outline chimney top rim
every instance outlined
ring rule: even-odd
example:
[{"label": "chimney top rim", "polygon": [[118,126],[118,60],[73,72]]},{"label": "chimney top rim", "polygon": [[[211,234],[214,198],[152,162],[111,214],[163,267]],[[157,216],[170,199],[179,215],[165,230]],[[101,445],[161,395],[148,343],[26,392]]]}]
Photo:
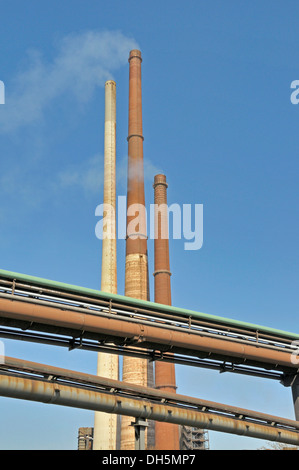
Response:
[{"label": "chimney top rim", "polygon": [[105,82],[105,86],[109,85],[112,84],[110,85],[115,85],[116,87],[116,82],[113,80],[108,80]]},{"label": "chimney top rim", "polygon": [[137,58],[141,60],[142,62],[141,51],[137,49],[134,49],[130,51],[129,59],[128,59],[129,61],[134,58]]}]

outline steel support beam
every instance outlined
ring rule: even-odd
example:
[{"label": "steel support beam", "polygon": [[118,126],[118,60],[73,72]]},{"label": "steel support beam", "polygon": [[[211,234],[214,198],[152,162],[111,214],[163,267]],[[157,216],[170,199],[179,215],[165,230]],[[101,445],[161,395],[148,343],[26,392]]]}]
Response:
[{"label": "steel support beam", "polygon": [[292,388],[293,401],[294,405],[295,417],[298,422],[299,420],[299,374],[295,376],[291,386]]},{"label": "steel support beam", "polygon": [[136,418],[135,421],[130,424],[135,428],[135,450],[144,450],[146,449],[145,444],[145,432],[148,425],[147,421]]}]

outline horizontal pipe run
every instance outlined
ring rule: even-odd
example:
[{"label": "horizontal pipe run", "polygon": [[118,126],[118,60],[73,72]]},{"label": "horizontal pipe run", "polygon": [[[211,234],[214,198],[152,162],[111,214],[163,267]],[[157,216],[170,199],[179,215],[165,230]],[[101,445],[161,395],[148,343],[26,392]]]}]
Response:
[{"label": "horizontal pipe run", "polygon": [[82,287],[23,274],[13,272],[5,270],[0,270],[0,280],[5,282],[10,280],[11,284],[16,284],[24,282],[34,287],[54,289],[62,293],[73,294],[77,294],[85,296],[89,296],[95,299],[105,300],[141,309],[157,311],[177,315],[194,318],[195,319],[211,321],[234,328],[243,328],[254,331],[258,331],[262,334],[266,334],[288,338],[292,341],[299,338],[299,334],[292,333],[259,325],[252,324],[222,317],[203,313],[181,308],[159,304],[152,302],[135,299],[119,295],[113,295],[104,292]]},{"label": "horizontal pipe run", "polygon": [[[50,306],[65,311],[77,312],[90,315],[94,315],[102,317],[111,318],[111,315],[117,315],[118,320],[124,320],[127,322],[153,326],[171,331],[186,332],[186,323],[176,327],[174,323],[170,323],[165,319],[162,323],[160,319],[145,316],[141,317],[139,313],[129,314],[118,309],[117,310],[104,308],[97,310],[91,308],[87,306],[77,306],[65,303],[62,301],[58,302],[53,300],[49,300],[33,298],[26,296],[0,293],[0,312],[1,310],[1,299],[5,299],[15,301],[26,302],[46,307]],[[278,346],[278,339],[273,343],[272,341],[268,343],[260,338],[251,336],[249,340],[244,338],[245,332],[241,333],[237,336],[231,332],[214,331],[206,329],[196,328],[196,325],[188,325],[188,332],[197,335],[215,338],[221,337],[222,340],[227,340],[244,344],[254,345],[260,348],[264,348],[287,352],[291,354],[295,351],[295,347],[290,346],[288,343],[282,343]]]},{"label": "horizontal pipe run", "polygon": [[96,411],[100,411],[151,420],[162,421],[196,427],[203,429],[222,432],[295,445],[299,445],[299,432],[292,431],[247,421],[240,419],[217,415],[210,412],[204,412],[163,404],[158,404],[152,401],[136,399],[113,394],[96,391],[78,387],[58,384],[53,382],[6,375],[2,373],[0,377],[0,395],[13,398],[72,407]]},{"label": "horizontal pipe run", "polygon": [[180,352],[191,355],[196,355],[200,353],[215,354],[225,358],[232,357],[249,363],[253,361],[256,363],[267,364],[275,369],[284,368],[297,369],[297,365],[293,363],[291,353],[262,348],[257,345],[234,343],[226,339],[211,338],[195,334],[189,330],[181,331],[174,331],[137,323],[131,323],[125,320],[119,320],[116,315],[109,315],[105,317],[92,314],[58,308],[50,307],[26,301],[14,300],[9,300],[2,298],[0,302],[0,316],[9,319],[43,325],[58,329],[63,328],[80,332],[87,332],[107,341],[117,338],[133,345],[143,348],[163,350],[171,350],[171,352]]},{"label": "horizontal pipe run", "polygon": [[227,372],[244,375],[253,376],[281,381],[285,379],[285,374],[277,372],[265,371],[256,368],[236,365],[236,364],[206,359],[202,359],[168,353],[161,354],[159,351],[152,351],[144,349],[121,346],[116,346],[85,340],[82,338],[78,339],[31,333],[5,329],[0,329],[0,337],[13,340],[18,340],[62,347],[66,347],[70,350],[77,349],[87,350],[97,352],[105,352],[111,354],[136,357],[147,359],[151,361],[161,361],[170,363],[216,370],[222,373]]},{"label": "horizontal pipe run", "polygon": [[[151,308],[137,307],[134,302],[131,306],[129,303],[123,304],[113,299],[108,300],[104,297],[100,296],[96,298],[64,291],[55,290],[48,288],[0,279],[0,289],[4,290],[2,283],[10,287],[4,289],[14,295],[19,291],[19,294],[26,296],[32,300],[33,298],[41,300],[48,296],[48,301],[64,303],[64,306],[77,304],[79,308],[88,305],[88,308],[92,308],[98,313],[102,308],[107,308],[114,313],[121,311],[128,313],[141,314],[152,317],[153,316],[174,322],[187,322],[189,327],[193,326],[200,327],[207,329],[220,328],[224,332],[241,336],[244,335],[250,335],[259,341],[278,342],[284,342],[284,344],[290,344],[296,337],[296,335],[292,336],[288,335],[276,336],[254,328],[249,325],[248,329],[222,323],[217,323],[203,319],[201,320],[192,316],[174,315],[176,314],[166,311],[159,311],[159,308],[152,310]],[[5,298],[10,297],[10,295],[5,293],[0,296]],[[154,306],[160,306],[156,303],[150,303]]]},{"label": "horizontal pipe run", "polygon": [[242,416],[256,420],[261,420],[266,423],[289,427],[299,431],[299,422],[263,413],[201,399],[170,392],[158,390],[154,388],[146,387],[100,376],[51,366],[11,357],[5,357],[3,362],[0,366],[0,373],[2,371],[12,375],[19,372],[39,376],[55,378],[55,383],[59,383],[59,380],[68,381],[78,385],[87,384],[96,387],[104,388],[109,391],[120,392],[124,394],[129,394],[136,398],[144,398],[162,401],[172,404],[204,408],[222,413]]}]

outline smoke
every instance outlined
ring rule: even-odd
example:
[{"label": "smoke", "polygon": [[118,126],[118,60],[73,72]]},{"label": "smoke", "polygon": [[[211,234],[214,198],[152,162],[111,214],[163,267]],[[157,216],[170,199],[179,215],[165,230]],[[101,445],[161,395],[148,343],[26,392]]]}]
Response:
[{"label": "smoke", "polygon": [[70,165],[58,174],[57,183],[58,188],[65,189],[75,188],[82,189],[86,195],[90,194],[91,195],[100,194],[99,190],[102,189],[104,176],[103,165],[103,155],[97,154],[92,157],[76,165]]},{"label": "smoke", "polygon": [[137,160],[139,161],[134,161],[130,166],[129,172],[128,175],[128,181],[132,180],[137,181],[148,180],[153,181],[156,174],[161,173],[161,169],[160,171],[157,166],[147,159],[143,159],[143,161]]},{"label": "smoke", "polygon": [[[97,154],[92,157],[76,164],[71,164],[58,173],[56,181],[57,188],[64,189],[76,188],[84,190],[85,193],[90,195],[101,194],[100,192],[103,188],[104,170],[104,158],[102,154]],[[133,171],[130,175],[130,178],[134,178],[142,181],[143,177],[145,182],[149,182],[153,184],[155,175],[161,173],[162,173],[155,164],[145,158],[144,162],[135,166]],[[127,159],[124,158],[116,161],[117,167],[116,175],[117,181],[117,187],[126,190],[128,180],[127,179],[128,164]]]},{"label": "smoke", "polygon": [[24,69],[17,74],[11,83],[6,82],[6,104],[0,108],[0,132],[5,133],[13,132],[21,127],[33,124],[43,119],[46,111],[52,103],[60,104],[59,99],[66,96],[80,104],[84,104],[90,100],[97,86],[104,86],[105,80],[113,78],[113,74],[118,68],[127,63],[129,51],[138,46],[134,40],[117,31],[108,32],[88,31],[78,34],[71,34],[62,38],[56,45],[56,53],[51,61],[45,59],[40,51],[32,50],[27,52]]},{"label": "smoke", "polygon": [[[52,50],[45,53],[41,50],[35,49],[26,52],[14,76],[5,80],[5,104],[0,106],[0,132],[6,156],[2,161],[0,179],[0,195],[6,202],[0,213],[1,220],[14,211],[16,201],[22,201],[23,213],[42,206],[48,201],[60,197],[62,191],[68,192],[72,189],[80,191],[86,195],[101,194],[103,175],[103,156],[97,155],[88,158],[83,147],[82,162],[72,158],[71,151],[63,148],[58,139],[57,155],[55,147],[65,120],[74,119],[81,123],[85,105],[91,101],[98,87],[104,87],[106,79],[114,79],[113,75],[123,66],[127,66],[129,53],[132,48],[138,47],[135,40],[118,31],[86,31],[65,36],[54,43]],[[82,115],[70,111],[70,102]],[[56,118],[59,110],[59,119]]]},{"label": "smoke", "polygon": [[162,169],[150,160],[147,158],[143,158],[143,161],[138,161],[131,165],[130,166],[130,172],[128,175],[128,157],[117,160],[117,182],[118,186],[122,185],[124,190],[126,188],[127,184],[130,185],[130,181],[141,181],[153,183],[155,175],[163,173]]}]

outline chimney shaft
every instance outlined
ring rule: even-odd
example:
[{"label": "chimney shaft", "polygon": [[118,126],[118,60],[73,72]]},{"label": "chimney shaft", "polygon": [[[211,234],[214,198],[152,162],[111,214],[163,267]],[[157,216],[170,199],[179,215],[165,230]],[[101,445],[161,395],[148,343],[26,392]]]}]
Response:
[{"label": "chimney shaft", "polygon": [[[127,194],[127,229],[126,252],[125,283],[125,295],[131,297],[149,301],[148,265],[145,202],[143,164],[143,141],[142,118],[141,52],[137,50],[131,50],[129,58],[129,111],[128,142],[128,171]],[[130,357],[123,357],[123,381],[148,387],[149,368],[147,360]],[[135,429],[131,426],[132,418],[123,415],[121,429],[121,450],[135,450]],[[146,442],[146,449],[149,443],[147,431]]]},{"label": "chimney shaft", "polygon": [[[167,184],[165,175],[160,174],[155,176],[154,181],[155,224],[155,241],[154,245],[155,261],[154,281],[155,291],[155,302],[162,304],[171,305],[171,284],[170,280],[171,274],[170,270],[169,253],[168,213],[167,208]],[[155,426],[155,450],[179,450],[179,430],[178,425],[156,421]],[[176,393],[175,365],[174,364],[157,361],[155,364],[155,387],[162,391]]]},{"label": "chimney shaft", "polygon": [[[142,108],[141,66],[142,59],[141,52],[137,50],[130,51],[129,64],[129,107],[128,144],[128,169],[127,208],[129,209],[127,219],[127,232],[126,255],[139,253],[137,254],[147,255],[146,221],[145,212],[144,178],[143,157],[143,141]],[[136,211],[140,210],[138,219],[136,219],[135,212],[135,207]],[[134,225],[134,220],[140,223]]]},{"label": "chimney shaft", "polygon": [[[102,251],[102,260],[101,291],[117,294],[117,276],[116,253],[116,182],[115,174],[116,160],[116,85],[114,81],[107,81],[105,84],[105,119],[104,142],[104,203],[105,219],[106,223],[103,228]],[[116,450],[117,425],[117,415],[100,412],[95,412],[94,423],[94,437],[93,446],[94,450]],[[118,356],[99,352],[98,357],[97,375],[118,380],[119,376]]]}]

